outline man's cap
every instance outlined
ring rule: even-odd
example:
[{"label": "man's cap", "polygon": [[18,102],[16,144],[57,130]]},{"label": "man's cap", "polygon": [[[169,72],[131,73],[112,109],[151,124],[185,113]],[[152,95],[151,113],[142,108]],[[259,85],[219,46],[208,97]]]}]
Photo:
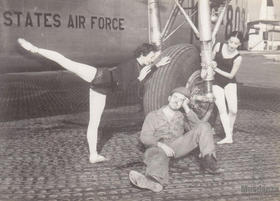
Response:
[{"label": "man's cap", "polygon": [[190,91],[185,87],[180,87],[173,89],[170,94],[172,94],[176,92],[181,94],[188,98],[190,98]]}]

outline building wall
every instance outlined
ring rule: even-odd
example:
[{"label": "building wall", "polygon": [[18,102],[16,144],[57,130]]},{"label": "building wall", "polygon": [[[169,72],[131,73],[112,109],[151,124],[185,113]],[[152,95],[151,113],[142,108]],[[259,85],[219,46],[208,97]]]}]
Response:
[{"label": "building wall", "polygon": [[273,25],[270,23],[256,23],[253,27],[249,28],[249,34],[248,49],[251,50],[261,51],[266,50],[275,50],[280,49],[280,13],[279,15],[280,7],[280,0],[253,0],[249,2],[248,13],[248,22],[257,21],[262,21],[266,22],[270,21],[277,22],[278,20],[278,25]]}]

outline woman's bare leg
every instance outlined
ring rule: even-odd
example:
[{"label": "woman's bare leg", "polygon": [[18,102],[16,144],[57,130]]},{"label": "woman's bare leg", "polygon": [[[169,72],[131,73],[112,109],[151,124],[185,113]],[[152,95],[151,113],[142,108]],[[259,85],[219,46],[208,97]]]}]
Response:
[{"label": "woman's bare leg", "polygon": [[[106,100],[106,96],[95,91],[90,88],[89,94],[90,92],[90,115],[88,127],[87,132],[87,138],[89,147],[90,157],[90,162],[93,163],[99,162],[107,160],[104,156],[98,155],[97,150],[97,141],[98,129],[102,114],[104,110]],[[59,53],[55,51],[39,48],[33,45],[27,41],[23,39],[18,39],[19,44],[25,49],[33,53],[37,53],[48,59],[52,60],[60,65],[64,68],[77,75],[85,81],[90,82],[94,79],[97,69],[94,67],[84,64],[73,61],[65,57]]]},{"label": "woman's bare leg", "polygon": [[89,147],[90,159],[89,159],[91,163],[101,162],[107,160],[106,158],[102,156],[97,153],[97,145],[98,129],[100,122],[102,114],[103,113],[106,101],[106,96],[91,89],[90,90],[90,99],[89,103],[90,107],[89,117],[89,121],[87,133],[87,138]]},{"label": "woman's bare leg", "polygon": [[231,132],[233,133],[234,124],[236,119],[238,107],[237,104],[238,103],[237,96],[237,84],[233,83],[231,83],[226,86],[225,87],[225,96],[228,104],[229,112],[229,119]]},{"label": "woman's bare leg", "polygon": [[19,40],[18,38],[18,43],[25,49],[33,53],[37,53],[42,56],[57,63],[67,70],[77,75],[84,80],[88,82],[91,82],[94,78],[97,70],[95,67],[77,62],[71,60],[65,57],[61,54],[55,51],[39,48],[35,46],[29,42],[25,40],[20,38]]},{"label": "woman's bare leg", "polygon": [[232,134],[230,128],[229,116],[227,112],[226,102],[224,89],[222,87],[215,85],[213,85],[213,91],[215,98],[215,103],[219,111],[220,118],[225,132],[226,137],[220,141],[217,142],[217,144],[232,143]]}]

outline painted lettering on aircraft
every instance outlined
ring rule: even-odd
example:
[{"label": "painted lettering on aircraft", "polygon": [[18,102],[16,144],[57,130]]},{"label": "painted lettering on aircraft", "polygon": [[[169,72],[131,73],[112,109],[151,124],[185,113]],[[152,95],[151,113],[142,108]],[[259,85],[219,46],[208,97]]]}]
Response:
[{"label": "painted lettering on aircraft", "polygon": [[12,11],[8,10],[3,12],[2,17],[3,15],[3,25],[7,26],[24,27],[36,27],[57,28],[62,27],[76,29],[95,29],[107,31],[121,31],[125,29],[125,19],[120,17],[96,16],[89,16],[69,14],[68,16],[62,16],[61,14],[57,13],[29,12],[24,13],[20,11]]},{"label": "painted lettering on aircraft", "polygon": [[4,22],[2,23],[6,26],[12,26],[14,25],[18,27],[24,26],[25,27],[60,27],[61,25],[60,15],[56,13],[55,14],[49,13],[44,13],[36,12],[32,13],[28,12],[24,14],[23,12],[19,11],[4,11],[3,14]]},{"label": "painted lettering on aircraft", "polygon": [[[235,11],[232,5],[229,5],[227,9],[226,13],[222,22],[223,23],[221,24],[225,26],[225,30],[224,35],[225,40],[227,40],[229,35],[232,31],[237,31],[246,32],[246,13],[245,8],[241,8],[238,6],[235,7]],[[198,13],[195,13],[197,14],[193,15],[192,19],[196,27],[198,26]],[[190,41],[192,44],[193,37],[197,37],[196,36],[193,31],[192,33],[191,31],[191,41]],[[195,11],[197,8],[198,7],[194,7],[192,12],[196,12]]]},{"label": "painted lettering on aircraft", "polygon": [[246,23],[246,19],[245,10],[246,9],[242,8],[242,11],[239,6],[236,7],[234,12],[234,10],[233,8],[230,4],[227,9],[226,17],[225,32],[225,38],[227,39],[229,35],[232,31],[240,31],[244,32],[245,31]]},{"label": "painted lettering on aircraft", "polygon": [[104,29],[109,30],[124,30],[124,18],[117,18],[103,17],[91,16],[91,28],[97,27],[102,30]]}]

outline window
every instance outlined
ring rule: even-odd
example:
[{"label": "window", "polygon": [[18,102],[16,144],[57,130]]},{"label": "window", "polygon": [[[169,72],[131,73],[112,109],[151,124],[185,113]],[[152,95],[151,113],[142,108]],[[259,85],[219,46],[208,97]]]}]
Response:
[{"label": "window", "polygon": [[273,4],[273,0],[267,0],[267,6],[269,7],[273,7],[274,5]]}]

